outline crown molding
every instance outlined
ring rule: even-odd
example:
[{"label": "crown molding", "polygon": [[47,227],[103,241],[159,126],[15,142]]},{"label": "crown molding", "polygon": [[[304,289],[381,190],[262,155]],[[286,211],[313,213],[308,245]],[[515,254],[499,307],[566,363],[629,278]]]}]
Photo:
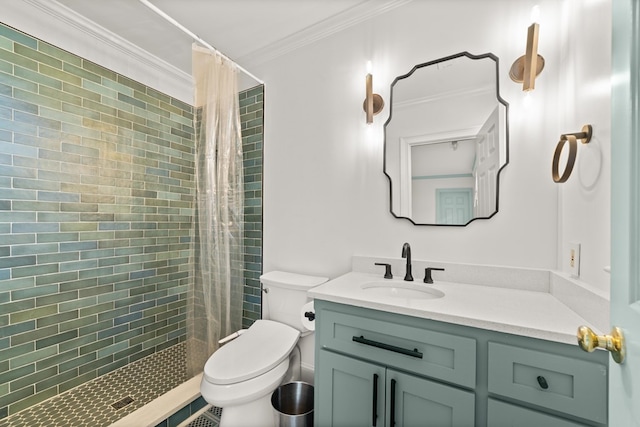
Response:
[{"label": "crown molding", "polygon": [[[63,34],[74,37],[72,41],[58,37],[53,42],[57,46],[133,79],[157,89],[186,102],[192,103],[192,76],[185,72],[119,36],[54,0],[23,0],[19,2],[32,9],[31,12],[45,20],[46,24],[50,32],[58,27]],[[38,30],[36,24],[24,30],[46,42],[51,42],[52,37],[41,34],[46,30]],[[23,13],[27,13],[30,18],[35,17],[22,7],[16,6]]]},{"label": "crown molding", "polygon": [[252,67],[272,60],[298,49],[380,15],[411,2],[412,0],[389,0],[382,2],[364,1],[348,9],[271,44],[235,59]]}]

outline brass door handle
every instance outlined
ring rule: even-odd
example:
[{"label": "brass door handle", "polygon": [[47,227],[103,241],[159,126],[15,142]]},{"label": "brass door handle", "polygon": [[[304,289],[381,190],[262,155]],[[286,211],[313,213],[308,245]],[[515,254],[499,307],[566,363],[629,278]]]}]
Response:
[{"label": "brass door handle", "polygon": [[612,328],[611,335],[604,335],[600,336],[595,334],[592,329],[586,326],[581,326],[578,328],[577,337],[578,343],[581,349],[587,352],[591,352],[597,348],[603,348],[611,352],[612,357],[616,363],[623,363],[626,351],[625,348],[625,340],[621,329],[617,327]]}]

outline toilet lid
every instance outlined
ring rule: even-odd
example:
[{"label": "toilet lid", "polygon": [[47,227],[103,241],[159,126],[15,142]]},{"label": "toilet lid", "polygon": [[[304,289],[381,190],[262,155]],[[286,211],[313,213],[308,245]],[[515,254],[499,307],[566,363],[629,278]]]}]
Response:
[{"label": "toilet lid", "polygon": [[287,358],[297,342],[300,332],[288,325],[268,320],[257,320],[245,333],[218,349],[207,361],[204,368],[204,376],[206,380],[214,384],[231,384],[253,378],[270,370]]}]

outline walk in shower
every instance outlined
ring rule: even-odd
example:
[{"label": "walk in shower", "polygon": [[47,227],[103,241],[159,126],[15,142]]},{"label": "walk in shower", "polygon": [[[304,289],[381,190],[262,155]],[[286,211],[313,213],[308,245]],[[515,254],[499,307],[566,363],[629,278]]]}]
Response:
[{"label": "walk in shower", "polygon": [[[156,357],[164,366],[173,366],[157,355],[179,354],[186,344],[187,294],[192,281],[194,194],[194,147],[193,106],[10,27],[0,24],[0,426],[10,426],[18,413],[37,407],[40,415],[55,410],[45,405],[68,395],[77,387],[123,369],[136,362],[151,362]],[[245,199],[243,327],[260,317],[259,275],[261,271],[262,223],[262,130],[263,90],[261,86],[242,92],[239,97],[242,125],[244,195]],[[140,406],[143,399],[157,397],[180,382],[177,368],[168,376],[148,367],[146,383],[156,376],[169,379],[166,385],[157,385],[143,397],[129,396],[126,384],[118,384],[104,413],[123,415]],[[93,420],[91,425],[109,425]],[[137,403],[126,403],[129,397]]]}]

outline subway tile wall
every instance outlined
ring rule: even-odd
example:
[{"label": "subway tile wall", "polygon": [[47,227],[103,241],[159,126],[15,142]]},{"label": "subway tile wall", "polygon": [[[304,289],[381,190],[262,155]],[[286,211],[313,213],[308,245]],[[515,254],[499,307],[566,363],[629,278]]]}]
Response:
[{"label": "subway tile wall", "polygon": [[262,184],[263,152],[263,124],[264,86],[261,85],[240,93],[239,98],[242,130],[243,146],[245,202],[245,237],[244,242],[245,258],[245,286],[243,296],[243,327],[247,328],[257,319],[261,318],[261,295],[259,277],[262,271]]},{"label": "subway tile wall", "polygon": [[[0,419],[112,370],[185,340],[186,293],[190,278],[190,244],[194,180],[192,106],[11,28],[0,24]],[[257,87],[241,94],[246,196],[245,283],[243,323],[246,327],[260,316],[259,278],[262,260],[262,124],[263,88]]]},{"label": "subway tile wall", "polygon": [[190,241],[194,176],[192,106],[48,44],[2,25],[0,29],[0,417],[4,417],[129,363],[185,340],[186,294],[190,278]]}]

